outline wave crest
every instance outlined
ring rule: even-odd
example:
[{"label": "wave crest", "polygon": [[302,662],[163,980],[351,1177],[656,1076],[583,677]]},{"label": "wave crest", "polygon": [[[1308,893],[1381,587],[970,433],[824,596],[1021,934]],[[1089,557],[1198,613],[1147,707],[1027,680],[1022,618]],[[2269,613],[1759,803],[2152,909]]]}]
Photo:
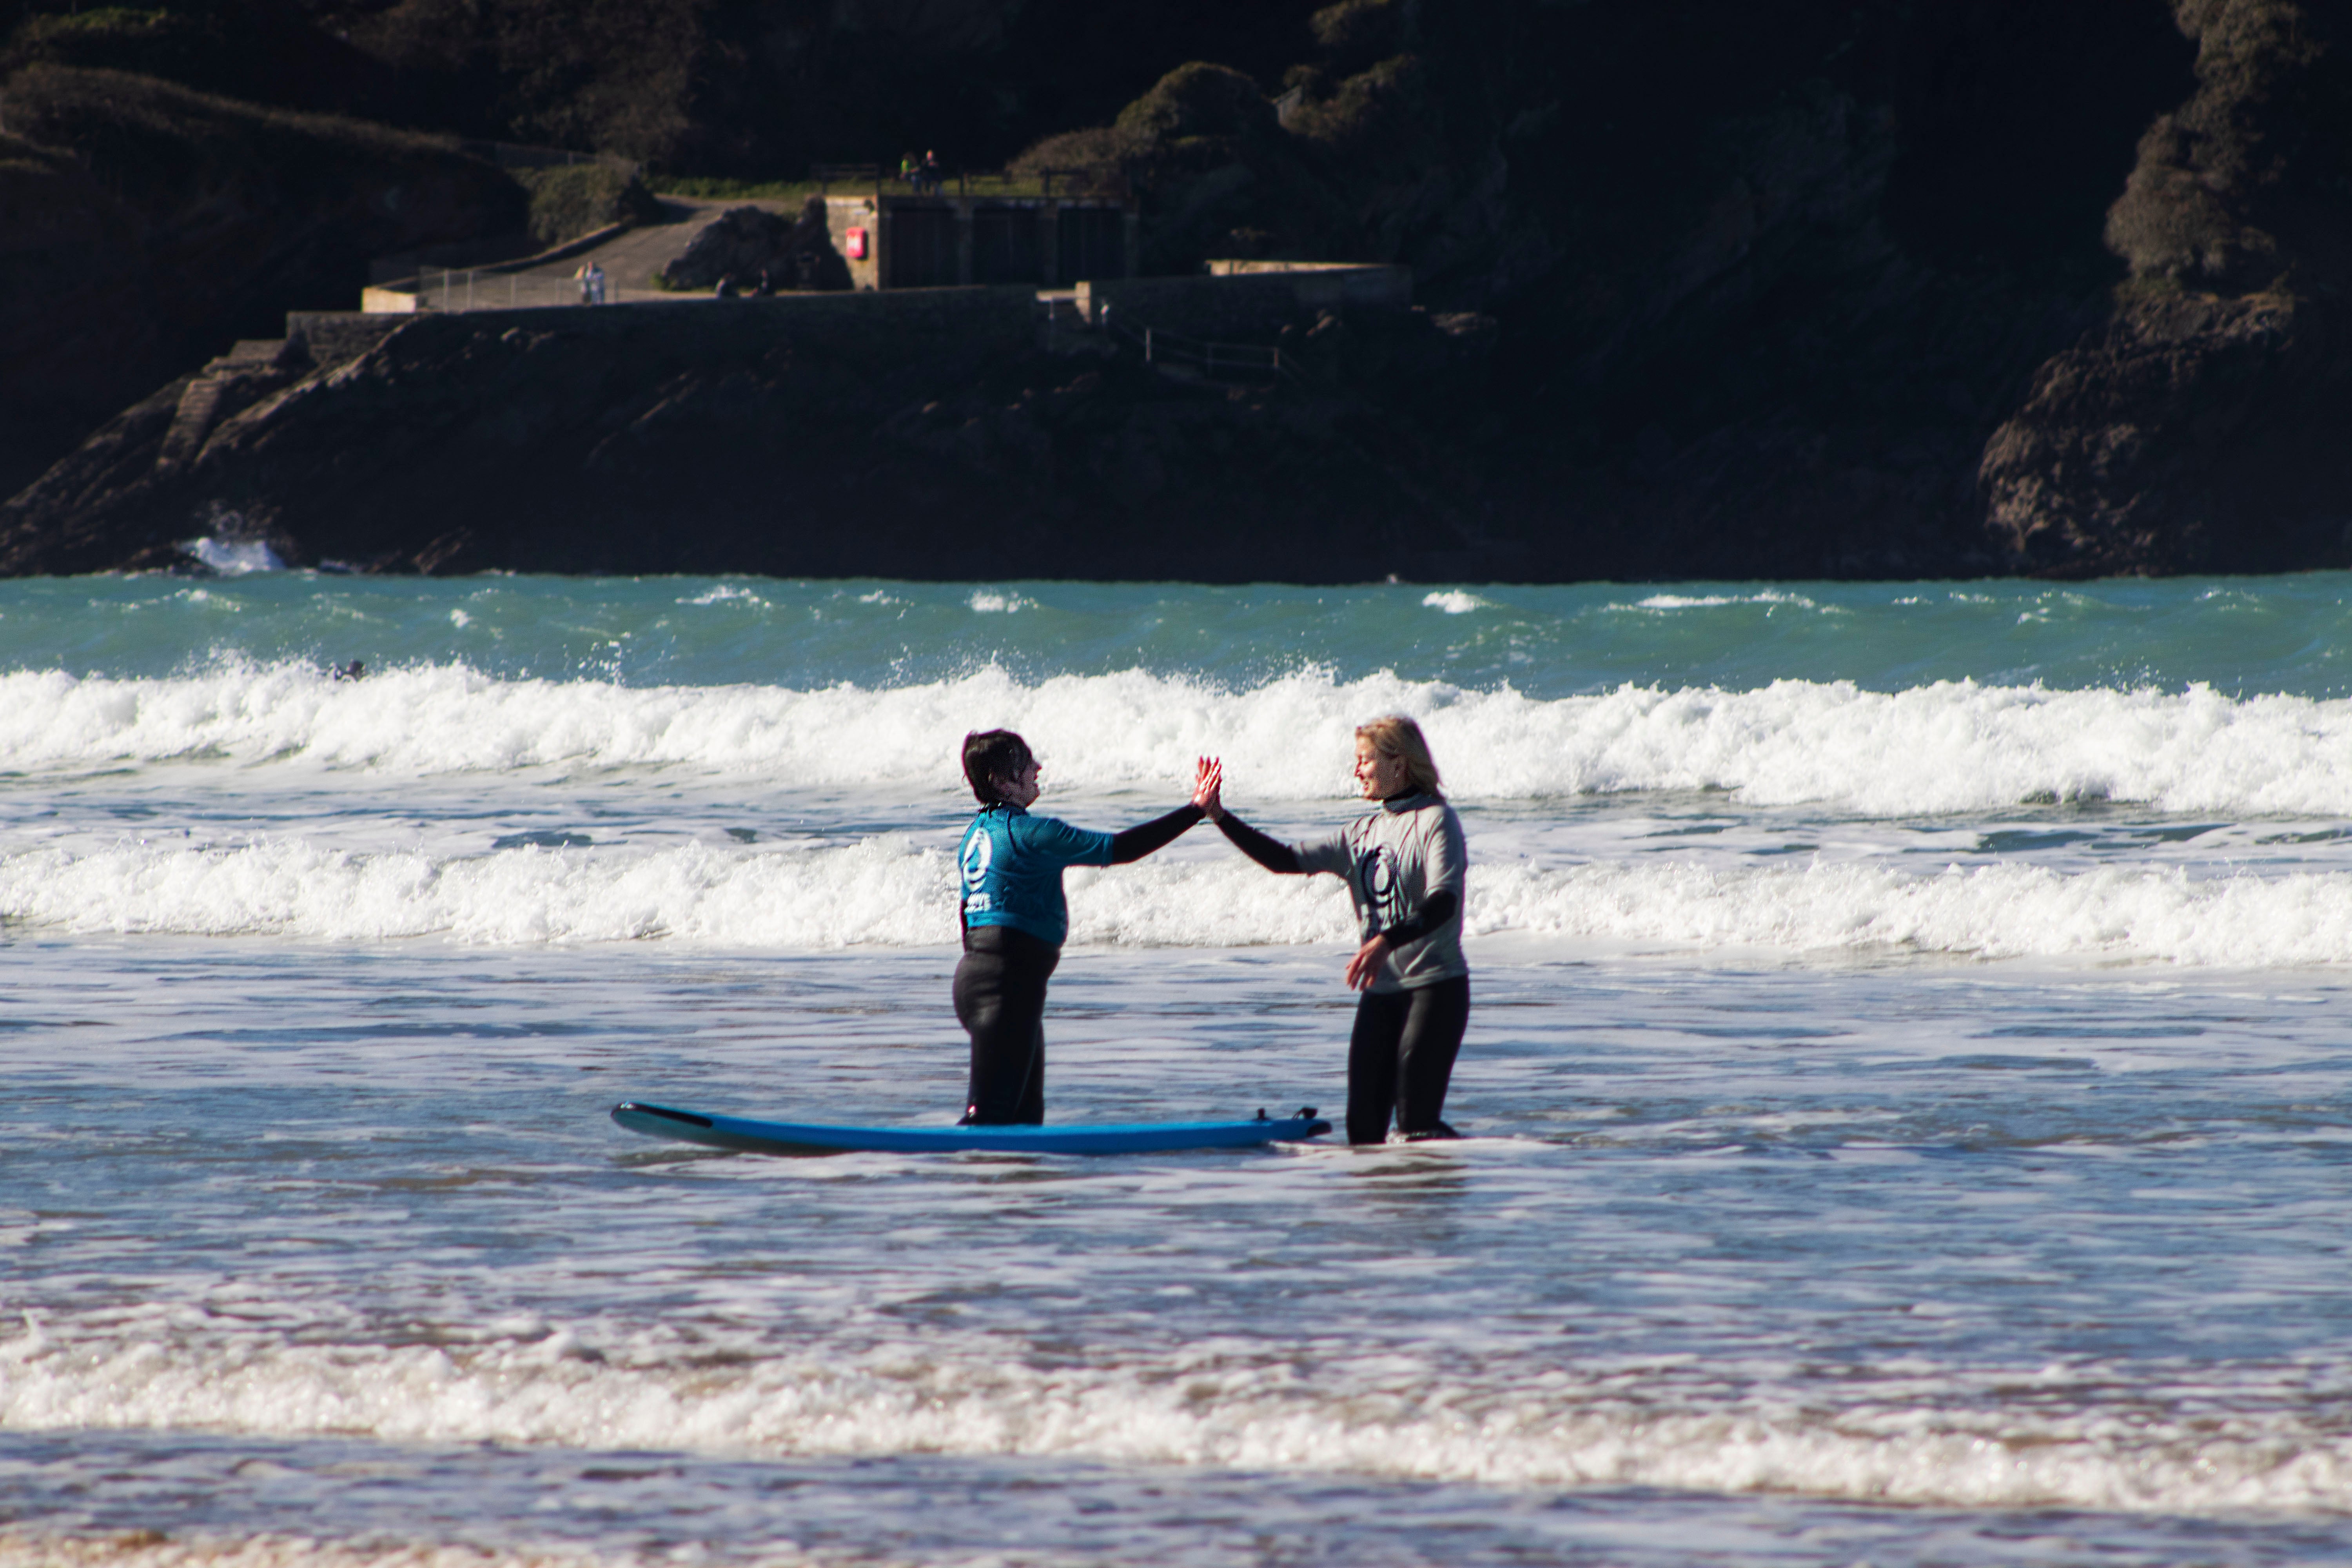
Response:
[{"label": "wave crest", "polygon": [[[301,839],[268,840],[235,848],[121,847],[87,855],[43,849],[0,858],[0,919],[83,933],[258,934],[339,942],[440,937],[467,944],[503,945],[665,939],[699,947],[940,946],[956,941],[956,885],[946,848],[887,835],[835,847],[753,852],[697,844],[655,851],[519,850],[437,859],[418,851],[372,855],[320,848]],[[2074,872],[2002,864],[1927,876],[1865,861],[1759,869],[1669,862],[1573,867],[1473,866],[1467,919],[1472,936],[1819,952],[1887,950],[1994,958],[2080,958],[2253,968],[2352,963],[2352,872],[2197,878],[2177,869],[2101,868]],[[1272,878],[1234,860],[1156,863],[1067,874],[1074,944],[1156,947],[1343,943],[1352,931],[1345,893],[1329,879]]]},{"label": "wave crest", "polygon": [[1303,1366],[1205,1347],[1157,1364],[1105,1360],[1054,1370],[1025,1365],[995,1339],[960,1343],[947,1336],[679,1368],[659,1336],[586,1349],[572,1333],[461,1347],[102,1342],[36,1330],[0,1347],[0,1425],[15,1430],[184,1427],[273,1435],[358,1434],[390,1441],[483,1442],[726,1453],[1059,1455],[1118,1463],[1339,1472],[1527,1488],[1601,1483],[1723,1492],[1778,1491],[1930,1506],[2200,1510],[2352,1507],[2352,1444],[2305,1402],[2256,1397],[2265,1408],[2219,1435],[2197,1420],[2123,1418],[2100,1402],[2102,1381],[2020,1371],[1987,1380],[2036,1384],[2045,1398],[1985,1415],[1944,1389],[1890,1383],[1841,1390],[1837,1399],[1678,1397],[1664,1386],[1636,1392],[1612,1371],[1419,1368],[1424,1397],[1399,1398],[1393,1353]]},{"label": "wave crest", "polygon": [[1822,804],[1877,816],[1946,814],[2041,801],[2132,801],[2167,811],[2308,816],[2352,814],[2352,701],[2276,696],[2235,700],[2200,686],[2182,692],[1989,687],[1950,681],[1887,693],[1841,683],[1780,681],[1755,690],[1625,687],[1603,694],[1549,700],[1380,676],[1349,682],[1303,671],[1243,691],[1140,672],[1020,681],[999,670],[897,688],[760,686],[631,688],[603,682],[496,679],[462,666],[425,666],[340,683],[306,666],[280,665],[150,681],[20,672],[0,678],[0,757],[11,769],[71,769],[204,757],[427,774],[535,768],[693,768],[760,776],[788,787],[920,786],[955,792],[957,747],[967,730],[1003,725],[1024,731],[1059,784],[1104,788],[1186,782],[1194,754],[1222,753],[1238,800],[1345,797],[1353,724],[1379,712],[1407,711],[1423,721],[1455,797],[1468,801],[1645,791],[1729,790],[1747,805]]}]

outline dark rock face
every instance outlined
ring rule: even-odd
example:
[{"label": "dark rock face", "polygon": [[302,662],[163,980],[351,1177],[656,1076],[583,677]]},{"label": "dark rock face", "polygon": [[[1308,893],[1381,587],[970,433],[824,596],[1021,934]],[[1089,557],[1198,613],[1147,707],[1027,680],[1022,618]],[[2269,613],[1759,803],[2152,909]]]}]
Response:
[{"label": "dark rock face", "polygon": [[931,290],[923,300],[862,295],[367,320],[389,334],[341,364],[299,335],[276,360],[212,366],[218,401],[194,377],[135,406],[0,512],[0,574],[56,573],[173,563],[183,542],[210,531],[267,540],[289,562],[375,570],[731,571],[937,577],[1018,574],[1343,581],[1468,565],[1480,547],[1444,447],[1362,392],[1475,363],[1487,335],[1475,321],[1434,324],[1416,311],[1349,324],[1356,343],[1317,389],[1275,393],[1174,383],[1134,361],[1041,353],[1028,289]]},{"label": "dark rock face", "polygon": [[1491,375],[1454,433],[1486,479],[1479,503],[1493,536],[1585,575],[1929,575],[2000,571],[1977,481],[1987,441],[2021,400],[2039,365],[2103,325],[2122,271],[2100,231],[2147,123],[2190,95],[2192,47],[2161,1],[2091,10],[2026,4],[1756,6],[1688,0],[1655,6],[1551,7],[1485,0],[1439,6],[1351,0],[1319,11],[1276,131],[1230,112],[1200,67],[1176,72],[1107,129],[1062,137],[1028,155],[1048,163],[1091,152],[1118,164],[1144,197],[1150,259],[1178,271],[1207,256],[1265,253],[1408,263],[1430,309],[1471,309],[1501,322]]},{"label": "dark rock face", "polygon": [[2352,565],[2352,360],[2340,309],[2270,294],[2227,300],[2201,294],[2136,303],[2093,342],[2054,358],[2040,372],[2028,404],[1995,435],[1982,463],[1989,523],[2010,565],[2034,574],[2064,577],[2197,572],[2256,573]]},{"label": "dark rock face", "polygon": [[0,427],[47,432],[31,458],[45,466],[100,421],[241,337],[277,336],[288,308],[349,308],[365,280],[368,258],[438,240],[520,228],[524,195],[509,179],[439,142],[343,121],[257,109],[121,73],[36,68],[12,77],[5,89],[9,137],[0,138]]},{"label": "dark rock face", "polygon": [[153,315],[131,304],[147,279],[137,252],[140,220],[68,153],[0,134],[0,490],[13,492],[32,479],[100,421],[173,374]]},{"label": "dark rock face", "polygon": [[2196,94],[2147,132],[2127,189],[2110,212],[2107,237],[2134,269],[2109,323],[2042,368],[2027,400],[1986,447],[1981,471],[1988,531],[2005,568],[2067,577],[2118,573],[2265,572],[2352,564],[2352,371],[2346,359],[2352,247],[2352,30],[2342,8],[2278,0],[2188,0],[2181,20],[2200,39]]}]

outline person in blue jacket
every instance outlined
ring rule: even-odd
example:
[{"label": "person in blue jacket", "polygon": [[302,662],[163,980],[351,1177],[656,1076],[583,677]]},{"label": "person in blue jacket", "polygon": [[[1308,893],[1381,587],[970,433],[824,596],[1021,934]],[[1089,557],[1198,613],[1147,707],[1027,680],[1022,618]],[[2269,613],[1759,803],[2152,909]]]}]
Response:
[{"label": "person in blue jacket", "polygon": [[1039,796],[1041,767],[1023,738],[1008,730],[968,733],[962,745],[962,772],[982,806],[962,837],[958,855],[963,953],[951,984],[956,1015],[971,1039],[965,1125],[1040,1124],[1044,1121],[1044,1010],[1048,984],[1069,926],[1061,875],[1066,867],[1129,864],[1174,840],[1204,816],[1201,797],[1213,795],[1220,770],[1211,759],[1198,763],[1194,803],[1117,834],[1083,829],[1027,811]]}]

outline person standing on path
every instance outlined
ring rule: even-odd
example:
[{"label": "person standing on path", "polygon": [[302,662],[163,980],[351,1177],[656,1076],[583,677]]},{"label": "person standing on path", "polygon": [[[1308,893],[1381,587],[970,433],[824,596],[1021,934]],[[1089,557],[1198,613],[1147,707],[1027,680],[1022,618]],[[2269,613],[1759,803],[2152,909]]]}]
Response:
[{"label": "person standing on path", "polygon": [[1221,799],[1222,774],[1204,770],[1196,799],[1227,838],[1256,863],[1280,875],[1327,872],[1346,879],[1358,921],[1361,943],[1344,972],[1349,987],[1361,992],[1349,1045],[1347,1130],[1351,1145],[1385,1142],[1392,1113],[1398,1133],[1405,1142],[1459,1137],[1441,1117],[1452,1071],[1465,1030],[1470,1004],[1468,971],[1461,948],[1467,851],[1458,816],[1441,793],[1441,777],[1419,728],[1411,718],[1391,715],[1357,729],[1355,774],[1363,798],[1379,802],[1378,808],[1337,833],[1293,845],[1282,844],[1225,811]]},{"label": "person standing on path", "polygon": [[1214,795],[1219,773],[1213,761],[1198,763],[1193,803],[1117,834],[1086,830],[1027,812],[1040,795],[1041,768],[1023,737],[1008,730],[968,733],[961,751],[963,773],[982,807],[963,834],[958,854],[963,953],[951,982],[956,1016],[971,1038],[965,1125],[1036,1125],[1044,1121],[1045,1044],[1042,1023],[1047,986],[1067,933],[1068,917],[1061,875],[1071,865],[1104,866],[1134,862],[1172,841],[1203,817],[1202,797]]}]

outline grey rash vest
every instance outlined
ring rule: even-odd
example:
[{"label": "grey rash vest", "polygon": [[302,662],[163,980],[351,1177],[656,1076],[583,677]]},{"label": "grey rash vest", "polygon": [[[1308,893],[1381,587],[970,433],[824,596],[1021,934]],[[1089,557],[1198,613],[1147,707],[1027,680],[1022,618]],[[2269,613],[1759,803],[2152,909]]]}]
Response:
[{"label": "grey rash vest", "polygon": [[1384,800],[1379,807],[1335,834],[1290,846],[1303,871],[1336,874],[1347,882],[1358,920],[1360,941],[1414,921],[1430,896],[1444,889],[1454,894],[1452,911],[1433,929],[1394,947],[1371,989],[1384,994],[1413,989],[1469,973],[1460,945],[1465,898],[1466,848],[1459,817],[1444,800],[1422,791]]}]

